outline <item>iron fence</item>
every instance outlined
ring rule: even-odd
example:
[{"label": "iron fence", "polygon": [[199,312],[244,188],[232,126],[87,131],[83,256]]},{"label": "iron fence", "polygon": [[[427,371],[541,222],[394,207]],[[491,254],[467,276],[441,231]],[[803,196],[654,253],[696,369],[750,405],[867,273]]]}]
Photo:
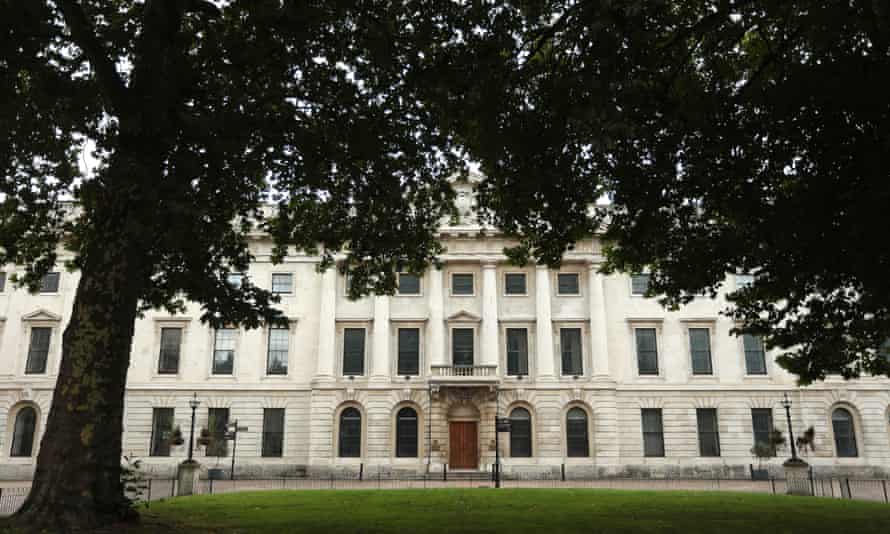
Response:
[{"label": "iron fence", "polygon": [[[259,479],[201,478],[194,487],[194,494],[217,494],[247,491],[282,490],[372,490],[463,488],[491,488],[495,486],[491,472],[450,472],[446,470],[427,474],[410,474],[379,470],[362,470],[358,473],[333,473],[326,476],[283,477]],[[510,471],[501,482],[501,487],[513,488],[656,490],[715,491],[787,494],[791,488],[787,480],[779,478],[760,480],[729,478],[588,478],[567,476],[564,469],[557,472],[534,472]],[[826,498],[867,500],[888,503],[888,479],[862,479],[812,476],[804,481],[810,495]],[[152,502],[176,496],[177,484],[176,478],[153,478],[144,480],[128,496],[150,507]],[[15,512],[25,500],[30,489],[30,482],[0,482],[0,515],[8,515]]]}]

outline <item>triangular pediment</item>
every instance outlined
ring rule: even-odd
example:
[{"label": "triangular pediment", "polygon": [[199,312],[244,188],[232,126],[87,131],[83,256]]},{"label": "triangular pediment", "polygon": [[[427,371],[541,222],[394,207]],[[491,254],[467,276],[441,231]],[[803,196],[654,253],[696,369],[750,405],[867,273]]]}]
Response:
[{"label": "triangular pediment", "polygon": [[35,311],[25,315],[22,318],[23,321],[61,321],[61,316],[48,311],[44,309],[39,309]]},{"label": "triangular pediment", "polygon": [[465,310],[461,310],[456,313],[446,318],[447,321],[460,322],[460,321],[467,322],[481,322],[481,317]]}]

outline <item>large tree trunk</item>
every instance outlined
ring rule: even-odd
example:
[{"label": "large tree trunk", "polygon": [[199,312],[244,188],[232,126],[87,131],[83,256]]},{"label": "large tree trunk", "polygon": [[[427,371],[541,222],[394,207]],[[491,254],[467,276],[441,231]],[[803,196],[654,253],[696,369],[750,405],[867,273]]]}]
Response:
[{"label": "large tree trunk", "polygon": [[70,320],[63,335],[62,356],[57,383],[39,452],[36,471],[31,491],[23,506],[13,519],[13,523],[31,528],[59,531],[86,530],[136,516],[124,499],[121,478],[121,459],[122,421],[126,380],[140,288],[145,266],[132,233],[133,222],[124,203],[108,210],[99,217],[90,240],[93,245],[86,252]]}]

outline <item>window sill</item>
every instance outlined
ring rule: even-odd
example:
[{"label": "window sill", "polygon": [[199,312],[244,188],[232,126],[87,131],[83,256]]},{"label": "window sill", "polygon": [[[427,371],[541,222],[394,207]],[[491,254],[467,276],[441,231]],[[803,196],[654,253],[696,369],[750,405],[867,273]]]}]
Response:
[{"label": "window sill", "polygon": [[277,381],[286,380],[290,378],[290,374],[264,374],[259,378],[262,380],[266,380]]}]

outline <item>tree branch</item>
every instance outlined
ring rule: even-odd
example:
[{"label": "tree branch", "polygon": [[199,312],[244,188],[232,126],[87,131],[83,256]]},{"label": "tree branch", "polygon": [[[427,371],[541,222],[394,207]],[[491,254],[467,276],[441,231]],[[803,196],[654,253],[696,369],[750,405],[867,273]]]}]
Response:
[{"label": "tree branch", "polygon": [[111,57],[98,38],[93,27],[79,3],[73,0],[57,0],[57,4],[62,12],[64,19],[70,30],[73,41],[83,51],[94,70],[101,89],[108,99],[115,110],[120,112],[125,104],[127,88],[117,71]]}]

